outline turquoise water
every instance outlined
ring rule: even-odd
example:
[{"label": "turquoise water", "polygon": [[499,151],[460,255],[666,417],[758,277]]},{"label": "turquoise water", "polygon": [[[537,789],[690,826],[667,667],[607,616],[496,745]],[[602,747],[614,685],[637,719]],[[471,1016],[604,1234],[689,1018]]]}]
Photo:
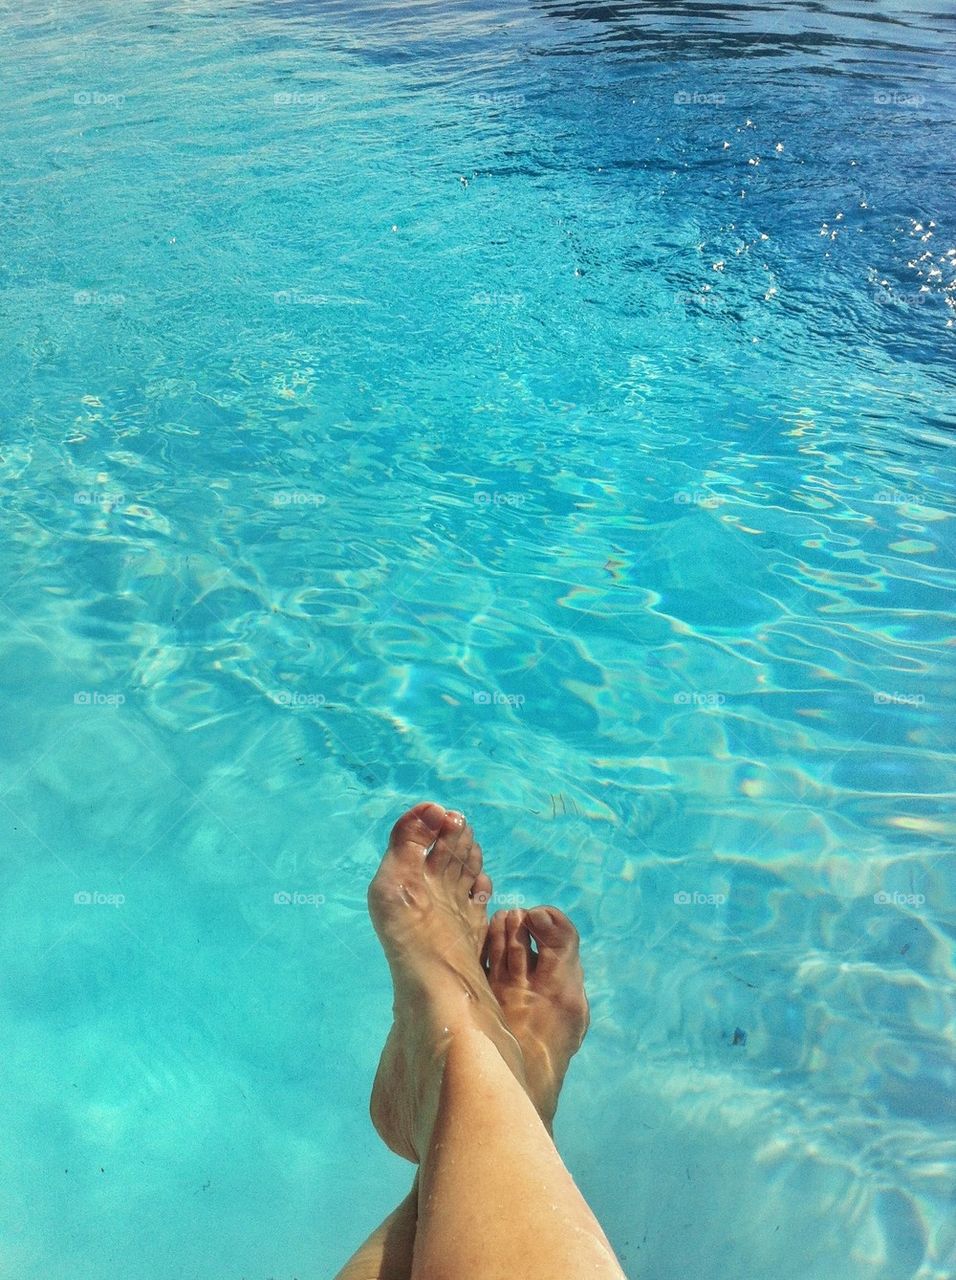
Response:
[{"label": "turquoise water", "polygon": [[956,227],[952,21],[943,3],[712,5],[161,3],[27,3],[6,9],[0,80],[3,247],[2,642],[4,1068],[0,1270],[18,1280],[306,1280],[327,1276],[408,1187],[409,1172],[371,1132],[365,1104],[390,1009],[387,976],[364,911],[365,886],[396,813],[427,796],[463,808],[478,828],[501,905],[555,901],[583,934],[595,1023],[558,1117],[562,1149],[635,1280],[951,1280],[956,1274],[952,760]]}]

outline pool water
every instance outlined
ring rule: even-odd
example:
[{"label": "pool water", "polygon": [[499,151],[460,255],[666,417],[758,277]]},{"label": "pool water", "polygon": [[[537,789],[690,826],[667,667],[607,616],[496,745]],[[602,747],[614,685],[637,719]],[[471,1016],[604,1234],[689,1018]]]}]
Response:
[{"label": "pool water", "polygon": [[800,4],[376,3],[28,0],[6,6],[0,87],[3,247],[2,777],[4,1026],[0,1270],[18,1280],[306,1280],[326,1278],[407,1189],[410,1171],[375,1138],[365,1104],[391,1006],[387,973],[365,914],[365,887],[394,816],[421,797],[462,807],[477,826],[501,906],[556,902],[582,932],[594,1019],[558,1117],[561,1148],[634,1280],[950,1280],[956,1276],[953,819],[952,798],[956,232],[953,15],[941,0]]}]

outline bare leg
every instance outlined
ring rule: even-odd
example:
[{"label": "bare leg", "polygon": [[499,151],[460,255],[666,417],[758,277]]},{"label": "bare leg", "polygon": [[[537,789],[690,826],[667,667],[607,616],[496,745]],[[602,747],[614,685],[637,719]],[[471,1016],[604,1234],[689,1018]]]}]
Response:
[{"label": "bare leg", "polygon": [[409,1194],[392,1213],[370,1236],[336,1276],[335,1280],[409,1280],[417,1223],[418,1175]]},{"label": "bare leg", "polygon": [[624,1280],[623,1273],[600,1226],[564,1166],[538,1114],[486,1034],[468,1027],[454,1037],[446,1055],[437,1113],[424,1156],[412,1272],[413,1280],[514,1280],[516,1274],[540,1280],[560,1277],[565,1280]]},{"label": "bare leg", "polygon": [[481,855],[461,815],[430,805],[418,805],[400,820],[369,894],[370,911],[390,965],[395,987],[395,1020],[371,1099],[374,1123],[391,1147],[423,1163],[412,1275],[418,1280],[513,1280],[516,1257],[524,1274],[621,1280],[622,1274],[603,1232],[563,1166],[544,1123],[527,1095],[528,1079],[518,1043],[506,1023],[475,953],[473,891],[481,870]]},{"label": "bare leg", "polygon": [[[490,984],[508,1026],[522,1048],[529,1095],[549,1133],[569,1060],[580,1046],[588,1025],[588,1009],[578,951],[577,933],[570,921],[556,908],[539,907],[531,911],[498,912],[490,924],[476,912],[475,950],[485,961]],[[410,1280],[418,1213],[418,1177],[410,1194],[360,1248],[335,1280]],[[492,895],[492,882],[482,873],[474,897],[479,908]],[[532,932],[539,949],[531,951]]]},{"label": "bare leg", "polygon": [[[418,1175],[417,1171],[411,1192],[367,1239],[339,1272],[334,1280],[410,1280],[417,1215]],[[466,908],[474,955],[481,957],[488,931],[487,903],[493,891],[492,881],[481,871],[481,853],[477,848],[478,874],[472,876],[473,883]],[[417,810],[429,807],[420,805],[395,826],[390,846],[410,828],[430,845],[436,832],[417,825],[413,816]],[[389,1123],[380,1130],[384,1140],[393,1150],[417,1163],[417,1156],[394,1137]],[[381,1065],[375,1083],[371,1106],[374,1121],[379,1109],[387,1110],[387,1103],[382,1103],[379,1098],[384,1072]],[[453,854],[461,869],[466,848],[461,839],[463,828],[457,835]],[[395,1028],[389,1035],[383,1055],[383,1065],[394,1056]],[[439,818],[443,810],[434,805]]]}]

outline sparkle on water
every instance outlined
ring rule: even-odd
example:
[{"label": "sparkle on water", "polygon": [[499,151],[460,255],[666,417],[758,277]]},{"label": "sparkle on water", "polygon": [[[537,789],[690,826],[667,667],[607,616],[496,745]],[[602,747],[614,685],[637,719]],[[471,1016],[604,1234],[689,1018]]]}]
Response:
[{"label": "sparkle on water", "polygon": [[372,1134],[365,1102],[389,1014],[388,976],[365,916],[364,889],[394,815],[425,796],[465,808],[482,839],[501,905],[555,901],[580,923],[593,1003],[594,1029],[570,1077],[558,1131],[567,1158],[632,1276],[668,1280],[950,1280],[954,1273],[952,633],[955,246],[952,17],[941,3],[480,3],[27,0],[6,4],[0,63],[5,293],[2,590],[5,1037],[0,1265],[17,1280],[255,1280],[327,1277],[407,1188],[410,1173]]}]

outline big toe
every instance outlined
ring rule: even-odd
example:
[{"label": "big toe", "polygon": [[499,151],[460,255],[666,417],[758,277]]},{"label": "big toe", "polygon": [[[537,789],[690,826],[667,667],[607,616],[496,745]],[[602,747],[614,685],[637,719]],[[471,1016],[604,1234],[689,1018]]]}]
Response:
[{"label": "big toe", "polygon": [[412,856],[423,858],[428,849],[433,846],[441,831],[446,817],[446,811],[442,806],[432,802],[421,802],[404,813],[393,826],[389,840],[388,853],[402,858]]},{"label": "big toe", "polygon": [[[434,876],[447,876],[452,886],[460,878],[464,865],[468,859],[474,843],[473,830],[459,811],[450,810],[445,813],[441,828],[427,859],[427,870]],[[480,869],[480,861],[466,889],[468,893]]]},{"label": "big toe", "polygon": [[577,962],[579,954],[579,937],[577,929],[566,915],[553,906],[539,906],[528,910],[524,914],[525,926],[537,945],[538,957],[535,973],[541,978],[546,978],[568,965]]}]

